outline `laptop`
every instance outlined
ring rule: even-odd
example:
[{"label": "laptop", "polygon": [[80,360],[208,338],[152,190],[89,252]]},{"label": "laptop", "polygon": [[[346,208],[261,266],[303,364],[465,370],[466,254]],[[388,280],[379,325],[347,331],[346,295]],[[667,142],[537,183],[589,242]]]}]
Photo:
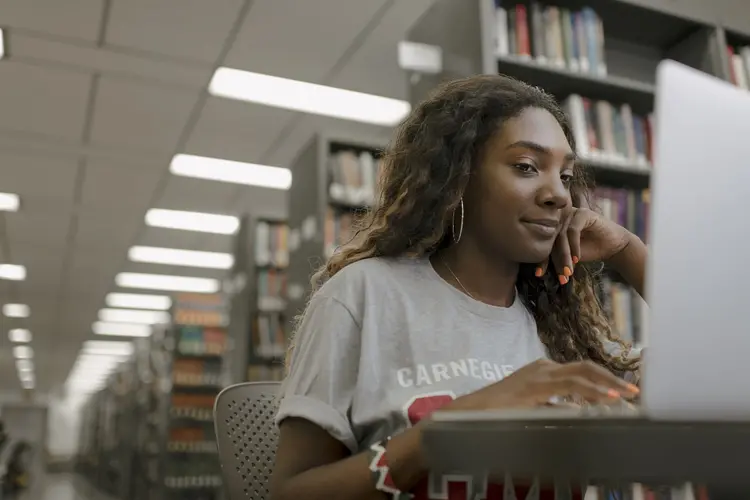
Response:
[{"label": "laptop", "polygon": [[647,267],[646,298],[650,306],[648,349],[642,375],[642,406],[650,419],[703,421],[750,420],[750,378],[745,369],[750,351],[750,242],[750,211],[750,92],[672,61],[663,61],[657,71],[656,124],[656,145],[651,187],[652,195],[649,261]]}]

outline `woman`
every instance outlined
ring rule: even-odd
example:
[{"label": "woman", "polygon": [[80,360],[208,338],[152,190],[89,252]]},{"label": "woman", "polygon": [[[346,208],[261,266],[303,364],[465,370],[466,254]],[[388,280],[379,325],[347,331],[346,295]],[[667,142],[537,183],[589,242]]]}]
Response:
[{"label": "woman", "polygon": [[[575,160],[575,142],[565,117],[552,97],[529,85],[502,76],[478,76],[446,84],[413,111],[397,131],[395,141],[385,157],[379,202],[364,228],[313,277],[314,292],[299,323],[278,413],[280,436],[272,487],[274,500],[358,499],[413,498],[503,499],[503,486],[430,478],[419,449],[421,420],[438,408],[449,410],[523,408],[549,404],[551,399],[573,397],[592,402],[607,402],[635,396],[639,390],[618,376],[638,369],[638,357],[613,335],[595,295],[593,274],[583,263],[607,261],[641,294],[646,247],[634,234],[585,208],[586,182]],[[525,499],[525,492],[516,490],[517,499]]]}]

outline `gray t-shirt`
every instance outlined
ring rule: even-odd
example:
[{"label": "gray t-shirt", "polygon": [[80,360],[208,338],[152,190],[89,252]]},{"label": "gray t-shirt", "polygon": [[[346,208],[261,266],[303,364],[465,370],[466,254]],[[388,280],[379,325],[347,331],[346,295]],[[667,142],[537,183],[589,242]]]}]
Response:
[{"label": "gray t-shirt", "polygon": [[370,258],[345,267],[314,294],[297,333],[288,376],[283,384],[277,422],[289,417],[300,417],[319,425],[355,453],[362,451],[374,443],[405,429],[452,399],[477,390],[510,375],[513,371],[546,355],[545,348],[539,339],[535,320],[518,298],[507,308],[488,305],[472,299],[449,284],[438,275],[427,258],[411,259]]},{"label": "gray t-shirt", "polygon": [[428,259],[397,259],[373,258],[350,264],[328,281],[313,297],[298,331],[289,374],[284,384],[277,421],[289,416],[302,417],[321,426],[355,453],[414,424],[427,410],[443,404],[448,399],[472,392],[507,376],[520,367],[545,356],[545,349],[538,336],[534,319],[518,298],[511,307],[491,306],[472,299],[446,282],[436,273]]}]

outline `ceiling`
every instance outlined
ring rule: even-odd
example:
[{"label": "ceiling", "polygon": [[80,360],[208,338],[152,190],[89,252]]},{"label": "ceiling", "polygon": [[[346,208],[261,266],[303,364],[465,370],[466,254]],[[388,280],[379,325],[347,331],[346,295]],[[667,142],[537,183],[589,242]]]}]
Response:
[{"label": "ceiling", "polygon": [[285,217],[287,192],[170,176],[167,167],[172,156],[179,152],[288,167],[298,151],[316,130],[358,132],[383,140],[390,130],[211,97],[204,91],[216,66],[227,66],[398,98],[406,98],[406,79],[396,63],[396,44],[433,0],[65,0],[1,0],[0,26],[6,30],[7,57],[0,62],[0,191],[20,194],[22,211],[0,215],[0,262],[26,265],[28,276],[24,282],[0,281],[0,301],[29,303],[32,316],[21,321],[0,317],[0,391],[20,389],[6,333],[13,326],[32,330],[38,392],[52,391],[63,382],[83,341],[94,337],[90,328],[107,292],[113,291],[116,272],[131,271],[213,277],[223,277],[222,271],[130,263],[125,257],[132,244],[214,251],[231,251],[231,237],[144,227],[145,210],[155,208]]}]

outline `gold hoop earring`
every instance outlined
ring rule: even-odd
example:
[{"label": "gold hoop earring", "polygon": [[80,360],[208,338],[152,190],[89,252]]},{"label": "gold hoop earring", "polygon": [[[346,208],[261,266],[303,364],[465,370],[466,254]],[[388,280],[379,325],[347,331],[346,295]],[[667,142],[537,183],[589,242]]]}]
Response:
[{"label": "gold hoop earring", "polygon": [[463,199],[461,198],[459,203],[460,209],[460,225],[458,233],[456,232],[455,221],[456,209],[454,208],[451,221],[452,223],[451,228],[452,226],[452,235],[454,243],[458,243],[460,240],[462,235],[464,223],[464,208]]}]

